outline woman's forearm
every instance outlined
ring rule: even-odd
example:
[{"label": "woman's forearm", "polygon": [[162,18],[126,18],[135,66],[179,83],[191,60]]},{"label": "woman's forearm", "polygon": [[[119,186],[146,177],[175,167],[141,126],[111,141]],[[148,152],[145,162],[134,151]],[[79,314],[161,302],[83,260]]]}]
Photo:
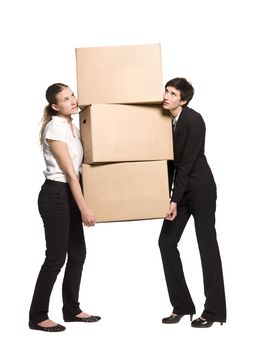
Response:
[{"label": "woman's forearm", "polygon": [[88,210],[88,207],[85,201],[84,197],[82,193],[81,187],[78,179],[77,176],[73,176],[71,177],[67,177],[70,188],[73,196],[77,205],[81,212],[82,214],[87,208]]}]

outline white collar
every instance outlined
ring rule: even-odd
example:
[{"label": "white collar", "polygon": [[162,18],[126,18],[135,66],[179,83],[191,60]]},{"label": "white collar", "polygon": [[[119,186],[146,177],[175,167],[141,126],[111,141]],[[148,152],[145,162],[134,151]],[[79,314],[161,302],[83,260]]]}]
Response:
[{"label": "white collar", "polygon": [[[68,125],[69,121],[67,119],[61,116],[52,116],[52,120],[57,120],[58,121],[66,124],[67,123]],[[72,119],[71,117],[71,121],[72,123]]]},{"label": "white collar", "polygon": [[182,111],[182,108],[179,113],[178,113],[176,117],[171,116],[172,120],[174,125],[176,125],[176,124],[178,121],[180,115]]}]

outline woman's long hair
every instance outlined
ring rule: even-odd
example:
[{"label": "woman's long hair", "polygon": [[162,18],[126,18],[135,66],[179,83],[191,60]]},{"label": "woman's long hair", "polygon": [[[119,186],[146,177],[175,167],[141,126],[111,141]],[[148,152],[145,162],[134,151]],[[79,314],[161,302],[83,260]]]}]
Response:
[{"label": "woman's long hair", "polygon": [[39,135],[40,143],[42,147],[44,140],[44,131],[47,124],[51,121],[53,116],[56,115],[56,111],[51,107],[52,105],[57,103],[57,94],[61,92],[63,90],[68,87],[67,85],[60,83],[55,83],[48,87],[46,91],[46,99],[48,103],[48,105],[44,108],[44,112],[43,116],[41,120],[41,127]]}]

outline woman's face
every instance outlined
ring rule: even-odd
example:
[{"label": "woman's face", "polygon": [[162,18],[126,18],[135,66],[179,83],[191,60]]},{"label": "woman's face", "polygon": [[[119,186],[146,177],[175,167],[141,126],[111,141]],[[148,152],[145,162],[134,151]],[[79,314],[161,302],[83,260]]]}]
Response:
[{"label": "woman's face", "polygon": [[180,91],[175,88],[171,86],[168,86],[165,91],[163,98],[163,108],[168,110],[171,112],[176,110],[184,105],[187,101],[182,101]]},{"label": "woman's face", "polygon": [[78,111],[78,105],[77,100],[74,94],[70,88],[66,86],[61,92],[57,94],[56,99],[57,97],[57,102],[56,104],[52,104],[52,108],[57,111],[57,114],[65,117],[69,117],[73,114],[77,113]]}]

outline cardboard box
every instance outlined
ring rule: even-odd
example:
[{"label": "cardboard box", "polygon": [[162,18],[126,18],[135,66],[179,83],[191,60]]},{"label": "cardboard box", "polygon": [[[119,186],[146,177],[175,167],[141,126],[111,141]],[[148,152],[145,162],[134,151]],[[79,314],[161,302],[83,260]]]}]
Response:
[{"label": "cardboard box", "polygon": [[103,47],[81,48],[76,48],[76,62],[77,88],[79,105],[83,106],[91,104],[108,103],[127,103],[131,104],[138,103],[158,103],[162,101],[163,89],[161,54],[160,44],[154,44],[150,45],[121,46],[109,47]]},{"label": "cardboard box", "polygon": [[154,161],[150,162],[119,163],[99,165],[89,165],[83,164],[82,168],[83,176],[83,187],[84,197],[90,209],[94,212],[97,222],[119,221],[130,220],[161,218],[165,217],[169,206],[169,193],[167,167],[167,161]]},{"label": "cardboard box", "polygon": [[81,135],[84,151],[84,163],[89,164],[107,162],[140,161],[153,160],[173,159],[172,127],[169,114],[163,114],[162,106],[142,106],[126,105],[102,104],[100,105],[91,105],[86,108],[80,114],[80,127]]}]

